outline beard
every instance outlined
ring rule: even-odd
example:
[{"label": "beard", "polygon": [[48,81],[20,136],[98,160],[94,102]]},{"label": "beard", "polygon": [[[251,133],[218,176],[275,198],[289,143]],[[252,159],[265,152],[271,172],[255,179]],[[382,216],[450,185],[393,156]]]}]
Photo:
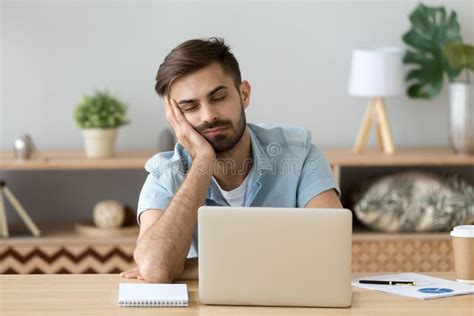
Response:
[{"label": "beard", "polygon": [[225,133],[212,137],[208,137],[204,134],[200,133],[212,146],[216,154],[224,153],[232,149],[241,139],[245,131],[246,124],[246,120],[244,108],[241,102],[241,111],[239,120],[234,124],[229,120],[218,120],[208,124],[204,124],[197,128],[198,132],[209,129],[226,126],[230,130],[230,134],[227,130]]}]

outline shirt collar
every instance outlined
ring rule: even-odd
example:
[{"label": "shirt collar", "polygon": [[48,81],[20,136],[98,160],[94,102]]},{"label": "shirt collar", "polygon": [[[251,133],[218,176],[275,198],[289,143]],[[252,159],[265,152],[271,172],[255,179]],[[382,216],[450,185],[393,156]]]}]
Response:
[{"label": "shirt collar", "polygon": [[266,151],[263,147],[255,133],[250,126],[248,126],[249,136],[250,134],[252,148],[253,158],[253,164],[254,162],[256,172],[260,175],[265,171],[269,170],[271,171],[273,167],[271,160]]}]

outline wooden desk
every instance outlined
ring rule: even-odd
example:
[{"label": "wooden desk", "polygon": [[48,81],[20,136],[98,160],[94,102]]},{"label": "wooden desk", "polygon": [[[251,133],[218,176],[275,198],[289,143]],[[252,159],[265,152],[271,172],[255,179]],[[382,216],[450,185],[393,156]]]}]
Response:
[{"label": "wooden desk", "polygon": [[[188,282],[189,288],[190,307],[184,308],[126,308],[117,306],[118,288],[118,282],[142,282],[135,280],[125,280],[116,275],[0,275],[0,312],[1,316],[24,315],[133,315],[245,315],[396,315],[417,315],[421,314],[430,315],[474,315],[474,295],[468,295],[424,301],[412,298],[402,297],[384,293],[353,288],[353,304],[351,308],[344,309],[334,308],[301,308],[226,306],[213,306],[199,305],[198,286],[197,280]],[[454,273],[429,273],[433,276],[454,279]],[[362,276],[358,274],[353,277]]]}]

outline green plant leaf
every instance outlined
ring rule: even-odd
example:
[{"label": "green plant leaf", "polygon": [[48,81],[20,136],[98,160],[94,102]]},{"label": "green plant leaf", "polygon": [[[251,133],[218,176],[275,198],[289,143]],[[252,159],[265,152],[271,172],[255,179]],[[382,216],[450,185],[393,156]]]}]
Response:
[{"label": "green plant leaf", "polygon": [[95,91],[92,96],[84,96],[76,108],[74,113],[74,117],[78,126],[81,128],[115,128],[129,123],[130,121],[126,116],[126,110],[127,106],[122,102],[113,96],[107,91]]},{"label": "green plant leaf", "polygon": [[461,44],[463,43],[457,42],[451,42],[443,45],[443,52],[450,66],[454,69],[459,71],[465,69],[469,69],[474,71],[474,46],[466,45]]},{"label": "green plant leaf", "polygon": [[409,47],[403,59],[404,63],[415,67],[411,69],[405,78],[409,85],[407,89],[407,93],[410,97],[417,98],[432,98],[439,94],[442,88],[443,82],[443,75],[445,72],[451,82],[459,75],[459,71],[450,66],[443,53],[443,47],[445,43],[454,41],[461,42],[460,29],[456,14],[453,10],[447,18],[445,7],[429,7],[423,4],[419,4],[415,10],[410,14],[409,19],[411,23],[411,29],[404,34],[402,39]]},{"label": "green plant leaf", "polygon": [[[410,70],[404,79],[415,82],[408,87],[408,93],[410,96],[415,95],[424,98],[431,98],[437,95],[441,89],[443,77],[443,69],[441,64],[430,61],[430,58],[427,58],[417,53],[411,52],[407,52],[404,58],[404,63],[416,63],[421,66],[421,67]],[[422,79],[423,83],[419,83],[420,79]]]}]

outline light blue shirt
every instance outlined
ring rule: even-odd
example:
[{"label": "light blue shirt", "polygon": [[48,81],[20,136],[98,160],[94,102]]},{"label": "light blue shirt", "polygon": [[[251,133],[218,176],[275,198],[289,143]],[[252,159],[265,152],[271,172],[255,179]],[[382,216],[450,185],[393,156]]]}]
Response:
[{"label": "light blue shirt", "polygon": [[[302,207],[314,197],[327,190],[334,189],[340,194],[328,162],[318,148],[311,141],[311,132],[304,128],[284,125],[268,124],[253,124],[248,123],[247,127],[250,135],[253,159],[253,166],[250,172],[243,207],[281,207],[298,208]],[[158,209],[165,210],[185,177],[187,169],[191,166],[192,159],[181,144],[177,143],[174,150],[157,154],[152,157],[146,162],[145,167],[148,174],[140,194],[137,211],[137,218],[144,211],[148,209]],[[214,182],[210,181],[205,206],[229,206]],[[198,253],[197,231],[196,227],[188,257],[197,257]]]}]

